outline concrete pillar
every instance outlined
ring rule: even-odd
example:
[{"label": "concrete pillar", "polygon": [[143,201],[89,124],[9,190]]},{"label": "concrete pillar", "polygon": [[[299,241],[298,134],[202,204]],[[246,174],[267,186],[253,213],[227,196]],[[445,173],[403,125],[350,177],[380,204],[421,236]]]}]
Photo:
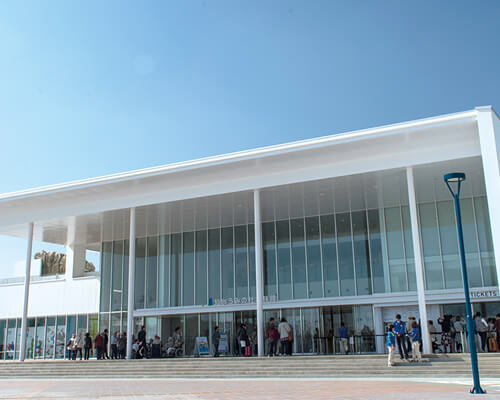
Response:
[{"label": "concrete pillar", "polygon": [[500,197],[500,119],[489,105],[488,107],[476,107],[479,137],[484,177],[487,197],[493,247],[495,259],[498,282],[500,286],[500,207],[498,207],[497,202]]},{"label": "concrete pillar", "polygon": [[263,260],[262,237],[261,209],[260,198],[260,190],[256,189],[254,192],[254,213],[255,235],[255,251],[256,273],[256,291],[257,325],[258,355],[260,357],[264,356],[264,328],[263,305]]},{"label": "concrete pillar", "polygon": [[130,222],[129,245],[129,260],[128,293],[127,323],[127,339],[126,358],[131,360],[132,354],[132,344],[134,321],[134,303],[135,295],[134,291],[135,285],[134,286],[135,272],[135,242],[136,210],[135,207],[130,209]]},{"label": "concrete pillar", "polygon": [[414,250],[417,291],[419,312],[421,322],[421,326],[423,349],[423,354],[428,354],[432,353],[432,349],[427,322],[427,311],[425,299],[425,291],[423,265],[421,244],[420,239],[420,231],[418,219],[417,205],[413,169],[412,167],[406,167],[409,202],[409,207],[411,223],[412,241]]},{"label": "concrete pillar", "polygon": [[385,337],[382,308],[373,306],[374,321],[374,325],[376,338],[376,352],[381,354],[385,353]]},{"label": "concrete pillar", "polygon": [[33,233],[33,229],[34,225],[31,221],[28,226],[27,246],[26,261],[25,277],[24,288],[24,298],[22,319],[21,330],[21,336],[20,351],[19,360],[24,362],[25,358],[26,348],[27,326],[28,303],[29,301],[29,290],[31,270],[32,249]]},{"label": "concrete pillar", "polygon": [[66,248],[66,279],[72,279],[76,277],[80,277],[84,275],[85,266],[86,260],[86,250],[85,246],[75,245],[67,245]]}]

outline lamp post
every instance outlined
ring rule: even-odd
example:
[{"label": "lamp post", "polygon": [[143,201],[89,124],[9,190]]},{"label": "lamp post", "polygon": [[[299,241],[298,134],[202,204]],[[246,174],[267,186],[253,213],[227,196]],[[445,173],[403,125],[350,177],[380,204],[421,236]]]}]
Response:
[{"label": "lamp post", "polygon": [[473,326],[472,312],[466,263],[463,236],[463,232],[459,199],[461,184],[466,178],[465,173],[457,173],[444,174],[444,180],[448,188],[454,199],[456,215],[458,236],[461,262],[463,284],[464,288],[467,319],[468,341],[469,345],[472,371],[474,386],[470,393],[477,394],[482,394],[486,393],[480,386],[480,380],[479,375],[477,354]]}]

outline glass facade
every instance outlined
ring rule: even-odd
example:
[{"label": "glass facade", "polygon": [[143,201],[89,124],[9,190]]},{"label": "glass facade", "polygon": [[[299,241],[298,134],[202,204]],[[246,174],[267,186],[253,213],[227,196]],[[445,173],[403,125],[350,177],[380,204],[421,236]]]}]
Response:
[{"label": "glass facade", "polygon": [[[264,269],[264,295],[280,301],[415,291],[416,287],[409,210],[405,205],[263,222],[262,226]],[[255,302],[255,252],[253,240],[254,225],[239,225],[226,227],[138,238],[136,242],[135,307],[141,309],[214,305],[222,301],[226,304]],[[452,289],[461,287],[461,277],[454,209],[452,200],[422,203],[418,204],[426,288],[430,290],[439,289]],[[485,197],[462,198],[467,256],[471,288],[497,285],[492,243]],[[126,311],[127,295],[128,244],[124,241],[103,242],[102,255],[101,313]]]},{"label": "glass facade", "polygon": [[[98,314],[82,314],[80,315],[52,316],[44,317],[28,318],[27,324],[26,359],[62,359],[67,358],[66,350],[66,344],[73,333],[89,332],[93,339],[96,335],[98,330],[97,322]],[[0,360],[17,360],[19,356],[21,324],[21,319],[8,319],[6,320],[0,320]]]}]

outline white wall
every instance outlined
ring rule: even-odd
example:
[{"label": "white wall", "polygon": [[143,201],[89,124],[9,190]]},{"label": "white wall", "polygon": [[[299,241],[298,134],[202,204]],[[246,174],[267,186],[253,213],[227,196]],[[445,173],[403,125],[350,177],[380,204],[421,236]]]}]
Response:
[{"label": "white wall", "polygon": [[[32,282],[30,285],[30,291],[28,311],[28,317],[73,314],[97,313],[99,309],[99,278],[95,277],[83,277],[69,280],[63,279],[48,281]],[[14,284],[0,285],[0,319],[11,318],[19,318],[22,316],[24,283],[16,283]]]}]

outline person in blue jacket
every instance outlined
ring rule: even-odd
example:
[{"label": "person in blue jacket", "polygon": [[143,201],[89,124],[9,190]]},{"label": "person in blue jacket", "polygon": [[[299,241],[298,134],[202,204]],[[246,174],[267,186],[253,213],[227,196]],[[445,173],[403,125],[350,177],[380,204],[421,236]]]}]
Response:
[{"label": "person in blue jacket", "polygon": [[404,355],[404,359],[408,360],[408,354],[406,346],[406,328],[405,324],[401,319],[401,315],[397,313],[396,317],[396,321],[394,323],[394,332],[396,336],[396,341],[401,360],[403,360]]},{"label": "person in blue jacket", "polygon": [[386,345],[388,349],[388,367],[392,367],[394,364],[394,356],[396,339],[395,338],[396,336],[394,332],[394,326],[395,325],[391,324],[387,333],[387,336]]},{"label": "person in blue jacket", "polygon": [[420,346],[421,336],[420,331],[416,322],[412,322],[412,331],[406,335],[410,338],[412,345],[412,361],[416,362],[420,362],[422,359],[421,360]]}]

